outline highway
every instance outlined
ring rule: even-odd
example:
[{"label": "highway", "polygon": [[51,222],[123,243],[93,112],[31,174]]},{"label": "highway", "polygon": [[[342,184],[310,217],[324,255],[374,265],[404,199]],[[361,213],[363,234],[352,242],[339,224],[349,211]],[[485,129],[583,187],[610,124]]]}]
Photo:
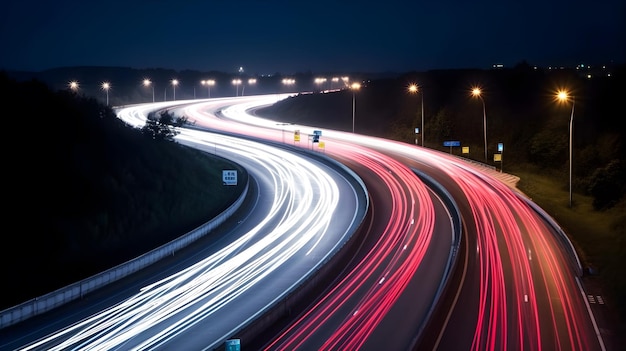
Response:
[{"label": "highway", "polygon": [[[205,247],[195,249],[191,255],[172,260],[106,288],[106,294],[95,294],[82,301],[59,308],[52,313],[0,330],[0,348],[28,350],[107,349],[198,349],[219,347],[233,333],[246,325],[313,273],[349,239],[364,217],[368,202],[365,192],[351,172],[331,161],[307,152],[288,152],[281,148],[230,136],[192,130],[184,130],[176,137],[178,142],[233,160],[248,170],[255,190],[246,210],[216,241],[204,241]],[[129,119],[136,123],[140,106],[118,111],[122,119],[128,113]]]},{"label": "highway", "polygon": [[[605,349],[578,278],[580,267],[558,225],[530,201],[475,165],[445,153],[383,139],[324,129],[319,126],[297,125],[259,118],[253,114],[255,108],[269,104],[287,96],[274,95],[180,102],[172,111],[186,115],[195,126],[227,134],[220,136],[188,129],[178,137],[180,141],[222,154],[236,141],[231,140],[218,147],[218,139],[243,136],[274,145],[282,144],[290,152],[318,153],[344,163],[360,175],[368,186],[371,198],[371,226],[364,233],[367,243],[316,302],[304,310],[301,319],[296,316],[264,345],[267,349],[334,348],[376,350],[385,345],[397,349],[456,350],[510,349],[523,350],[549,349],[600,350]],[[181,328],[150,325],[146,330],[157,329],[156,336],[136,335],[125,340],[140,349],[173,345],[214,347],[228,337],[237,337],[236,328],[218,333],[215,343],[197,340],[198,344],[184,344],[180,336],[193,340],[198,329],[178,333]],[[416,170],[444,186],[462,216],[462,240],[458,256],[450,249],[453,238],[450,208],[411,170]],[[172,107],[147,104],[134,107],[125,119],[132,123],[149,109]],[[314,130],[322,130],[322,144],[310,142]],[[116,339],[119,332],[136,329],[119,329],[119,320],[107,338]],[[208,315],[202,320],[203,332],[215,327]],[[176,330],[172,338],[161,336],[160,330]],[[205,300],[204,307],[215,306],[215,300]],[[301,134],[300,142],[293,139],[297,130]],[[294,272],[296,280],[305,276]],[[150,314],[163,309],[158,305]],[[136,318],[138,325],[143,325],[143,319]],[[260,255],[270,248],[255,252]],[[408,340],[409,334],[419,338]]]},{"label": "highway", "polygon": [[[453,238],[451,216],[441,200],[406,166],[379,152],[348,142],[335,141],[333,151],[326,154],[351,167],[366,182],[372,201],[372,220],[368,230],[361,234],[367,244],[362,246],[348,266],[339,272],[322,297],[314,304],[315,308],[303,316],[278,339],[264,346],[269,349],[359,349],[363,347],[402,349],[410,347],[429,315],[449,266]],[[253,103],[248,102],[220,110],[203,103],[186,106],[178,111],[192,120],[199,126],[228,128],[228,130],[245,130],[246,134],[284,142],[280,123],[268,122],[273,128],[268,129],[248,124],[228,125],[220,116],[231,118],[246,117],[245,112]],[[290,134],[294,147],[320,149],[306,139],[296,142]],[[391,316],[400,312],[406,320],[414,321],[402,327]],[[436,231],[435,220],[439,219]],[[416,301],[412,296],[421,296]]]},{"label": "highway", "polygon": [[[455,282],[449,288],[447,298],[442,303],[429,329],[428,336],[421,339],[417,349],[458,350],[508,349],[525,350],[548,349],[585,350],[604,350],[604,345],[586,300],[584,290],[578,278],[580,267],[569,243],[556,223],[527,199],[471,163],[447,154],[403,143],[323,129],[326,153],[331,154],[342,143],[349,142],[380,151],[424,172],[446,186],[460,209],[464,228],[463,263],[459,264]],[[253,108],[248,117],[238,114],[237,120],[271,129],[275,121],[263,121],[253,114]],[[287,125],[282,127],[307,133],[320,126]]]}]

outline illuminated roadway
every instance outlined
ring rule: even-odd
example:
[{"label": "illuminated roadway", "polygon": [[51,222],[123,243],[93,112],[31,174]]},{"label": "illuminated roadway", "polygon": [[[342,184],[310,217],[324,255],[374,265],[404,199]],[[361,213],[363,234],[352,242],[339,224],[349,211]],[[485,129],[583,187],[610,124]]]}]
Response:
[{"label": "illuminated roadway", "polygon": [[[247,169],[251,177],[255,196],[249,205],[250,211],[238,220],[222,238],[196,251],[193,256],[169,262],[171,266],[161,265],[158,278],[141,273],[105,289],[110,295],[95,294],[82,302],[62,307],[49,316],[59,317],[53,320],[43,316],[0,331],[0,347],[20,350],[115,349],[133,350],[170,348],[183,349],[217,348],[230,335],[247,324],[305,279],[347,241],[364,216],[368,199],[357,181],[347,169],[329,160],[312,156],[307,152],[289,152],[277,147],[235,137],[192,130],[182,130],[176,138],[179,142],[232,160]],[[141,106],[119,111],[120,117],[138,125]]]},{"label": "illuminated roadway", "polygon": [[[569,249],[567,242],[559,238],[559,231],[541,211],[520,195],[471,164],[443,153],[387,140],[328,130],[323,130],[324,149],[318,149],[307,138],[316,128],[286,124],[242,114],[246,110],[271,103],[269,98],[239,98],[243,104],[220,111],[221,115],[245,123],[236,131],[276,142],[286,140],[292,146],[323,153],[344,161],[367,153],[381,160],[369,166],[388,164],[391,176],[377,175],[391,189],[390,184],[402,188],[388,205],[393,208],[402,207],[395,219],[390,210],[390,225],[398,226],[385,233],[387,252],[357,290],[365,290],[365,294],[356,298],[358,309],[343,306],[335,309],[338,316],[350,317],[330,329],[337,332],[319,337],[318,331],[306,332],[301,345],[318,345],[325,342],[363,349],[380,349],[381,344],[370,343],[379,328],[404,322],[386,320],[381,316],[392,310],[408,284],[409,276],[425,269],[426,255],[435,230],[434,217],[442,209],[420,181],[403,172],[411,167],[420,170],[445,186],[460,209],[463,222],[463,241],[454,275],[427,328],[415,346],[420,349],[462,350],[509,349],[535,350],[548,349],[601,350],[603,346],[577,277],[579,268]],[[323,316],[331,304],[321,303],[306,311],[311,316]],[[232,121],[211,118],[209,122],[216,129],[233,129]],[[190,108],[201,114],[207,107],[202,102],[184,107],[185,115],[194,115]],[[417,288],[416,292],[423,290],[427,300],[433,297],[434,280]],[[403,256],[403,239],[417,255]],[[292,138],[296,128],[302,133],[302,141],[296,145]],[[388,291],[386,282],[392,272],[398,279],[387,286],[400,288]],[[306,319],[292,321],[292,326],[313,325]],[[333,301],[333,291],[320,297],[322,301]],[[437,268],[443,273],[445,258],[440,258]],[[352,144],[355,152],[350,154],[347,144]],[[372,314],[360,319],[364,311]],[[358,279],[345,280],[353,285]],[[346,271],[344,277],[351,277],[351,271]],[[407,223],[416,223],[413,229]],[[413,330],[420,330],[419,324]],[[418,320],[411,323],[424,323]]]},{"label": "illuminated roadway", "polygon": [[[295,141],[290,133],[288,143],[296,148],[313,149],[331,156],[350,166],[364,179],[372,200],[372,222],[366,233],[362,234],[365,238],[362,248],[349,266],[345,267],[335,282],[328,286],[328,291],[316,305],[316,311],[300,319],[297,327],[290,328],[281,339],[266,346],[272,349],[359,349],[363,347],[402,349],[410,347],[428,317],[448,268],[453,241],[451,216],[438,197],[406,166],[375,150],[350,143],[334,142],[332,152],[321,150],[304,135],[301,141]],[[174,110],[193,121],[196,125],[244,130],[247,135],[285,142],[281,129],[276,129],[277,123],[269,122],[273,128],[268,129],[233,123],[217,117],[222,115],[231,118],[245,118],[246,107],[259,102],[250,100],[215,111],[215,104],[199,103]],[[399,326],[394,317],[399,314],[409,323]],[[440,220],[435,231],[436,218]]]},{"label": "illuminated roadway", "polygon": [[[447,154],[403,143],[323,129],[326,154],[332,154],[336,143],[350,142],[385,153],[406,164],[421,170],[446,186],[460,208],[464,231],[461,259],[456,275],[428,331],[417,346],[422,349],[459,350],[509,349],[524,350],[604,350],[604,345],[586,300],[579,278],[580,266],[570,244],[556,223],[532,202],[472,164]],[[251,116],[233,115],[242,122],[276,129],[276,123]],[[321,128],[293,125],[280,126],[291,133],[296,129],[305,134]]]}]

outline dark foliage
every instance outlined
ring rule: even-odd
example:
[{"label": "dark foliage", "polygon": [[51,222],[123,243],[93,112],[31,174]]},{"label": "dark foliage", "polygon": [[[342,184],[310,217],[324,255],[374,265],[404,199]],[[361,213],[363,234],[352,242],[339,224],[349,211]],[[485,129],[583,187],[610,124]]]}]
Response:
[{"label": "dark foliage", "polygon": [[[4,291],[0,308],[5,308],[54,290],[116,265],[170,241],[209,220],[227,208],[241,192],[242,185],[224,190],[221,178],[221,169],[238,169],[245,179],[245,170],[223,159],[208,155],[173,142],[155,142],[144,137],[139,129],[133,128],[117,118],[113,110],[93,99],[66,90],[54,91],[39,81],[16,82],[3,73],[0,77],[0,97],[11,138],[4,138],[3,216],[5,228],[11,228],[0,240],[6,253],[0,262],[0,280],[12,288]],[[173,127],[185,122],[185,118],[172,121]]]},{"label": "dark foliage", "polygon": [[154,140],[161,141],[173,141],[175,136],[179,133],[175,128],[175,127],[183,125],[173,115],[166,110],[164,110],[157,114],[153,112],[148,114],[146,124],[141,129],[143,134]]},{"label": "dark foliage", "polygon": [[[354,94],[349,90],[328,94],[310,94],[293,97],[257,111],[261,115],[283,122],[291,122],[347,131],[351,130],[353,101],[355,104],[355,132],[412,143],[423,136],[425,146],[443,151],[450,151],[442,143],[447,140],[459,140],[463,146],[469,146],[470,153],[462,156],[484,162],[483,113],[481,101],[470,95],[472,86],[482,86],[486,112],[488,164],[499,168],[500,163],[492,161],[498,142],[504,143],[506,163],[510,165],[530,163],[563,178],[566,185],[569,160],[569,126],[571,103],[563,104],[555,101],[556,89],[567,87],[575,97],[573,140],[573,182],[575,191],[594,196],[601,196],[600,183],[591,185],[592,176],[597,169],[601,173],[613,159],[625,162],[626,148],[624,127],[620,93],[626,79],[625,66],[611,67],[610,75],[602,68],[592,80],[585,73],[567,69],[551,70],[536,69],[524,62],[511,69],[483,70],[448,70],[411,73],[402,76],[371,81]],[[421,98],[424,105],[424,129],[418,137],[414,132],[415,127],[421,127]],[[411,95],[406,88],[413,83],[419,83],[420,93]],[[604,207],[611,206],[615,201],[598,200]],[[461,155],[458,147],[453,153]]]},{"label": "dark foliage", "polygon": [[597,210],[601,210],[609,208],[616,204],[623,197],[626,190],[626,186],[624,183],[624,179],[626,179],[626,163],[622,160],[612,160],[606,167],[598,168],[593,173],[589,186],[589,191],[593,198],[593,207]]}]

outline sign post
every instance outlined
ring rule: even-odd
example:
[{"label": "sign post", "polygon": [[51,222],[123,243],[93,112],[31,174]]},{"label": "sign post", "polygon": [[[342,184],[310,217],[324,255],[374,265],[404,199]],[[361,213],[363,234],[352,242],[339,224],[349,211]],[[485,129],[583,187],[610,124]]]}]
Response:
[{"label": "sign post", "polygon": [[450,147],[450,154],[452,154],[452,147],[459,147],[460,145],[460,141],[444,141],[443,144],[444,147]]},{"label": "sign post", "polygon": [[[312,140],[312,144],[319,143],[321,135],[322,135],[322,131],[320,130],[315,130],[313,131]],[[313,145],[312,146],[313,148]]]},{"label": "sign post", "polygon": [[[503,170],[503,143],[501,142],[500,141],[497,145],[497,151],[500,152],[499,156],[499,160],[501,163],[501,167],[500,171],[502,174]],[[495,158],[495,154],[494,157],[494,161],[496,161]]]}]

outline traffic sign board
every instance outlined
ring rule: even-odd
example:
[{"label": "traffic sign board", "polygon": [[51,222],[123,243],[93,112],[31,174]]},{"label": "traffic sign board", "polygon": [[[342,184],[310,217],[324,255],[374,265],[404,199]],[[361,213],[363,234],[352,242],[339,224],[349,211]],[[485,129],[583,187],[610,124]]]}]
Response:
[{"label": "traffic sign board", "polygon": [[444,141],[443,144],[443,146],[448,147],[456,147],[460,146],[460,141]]}]

